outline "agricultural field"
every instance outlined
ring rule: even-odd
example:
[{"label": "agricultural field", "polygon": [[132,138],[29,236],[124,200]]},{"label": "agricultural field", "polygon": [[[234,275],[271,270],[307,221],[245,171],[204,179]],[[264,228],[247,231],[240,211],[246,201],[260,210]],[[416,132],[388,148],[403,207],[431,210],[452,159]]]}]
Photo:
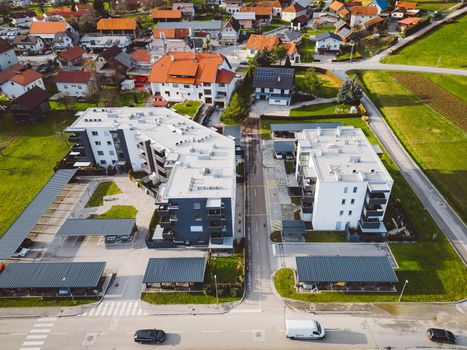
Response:
[{"label": "agricultural field", "polygon": [[[429,105],[425,101],[395,79],[390,73],[382,71],[366,71],[361,74],[363,83],[373,100],[379,107],[393,130],[413,158],[463,219],[467,222],[467,140],[465,131],[449,120],[447,115],[442,114]],[[423,93],[432,93],[439,90],[425,90],[425,84]],[[443,111],[447,110],[451,113],[450,106],[444,106]]]},{"label": "agricultural field", "polygon": [[419,8],[428,11],[442,11],[454,6],[459,3],[457,1],[453,0],[444,1],[434,0],[422,0],[417,2],[417,8]]},{"label": "agricultural field", "polygon": [[424,66],[434,66],[465,69],[467,68],[467,17],[464,16],[449,23],[442,25],[427,35],[402,49],[398,54],[386,56],[382,61],[384,63],[402,64]]},{"label": "agricultural field", "polygon": [[450,75],[440,74],[422,74],[429,79],[460,99],[465,103],[467,103],[467,76]]},{"label": "agricultural field", "polygon": [[318,73],[316,74],[320,80],[321,86],[319,90],[314,89],[311,92],[305,84],[305,72],[295,73],[295,79],[294,84],[297,89],[304,92],[311,93],[318,97],[329,98],[336,97],[340,86],[333,80],[324,74]]}]

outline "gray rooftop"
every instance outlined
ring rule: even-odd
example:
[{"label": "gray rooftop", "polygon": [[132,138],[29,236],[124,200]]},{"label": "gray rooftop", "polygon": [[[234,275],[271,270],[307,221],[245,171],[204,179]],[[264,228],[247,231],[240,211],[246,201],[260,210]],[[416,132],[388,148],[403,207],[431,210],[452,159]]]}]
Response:
[{"label": "gray rooftop", "polygon": [[241,146],[241,133],[240,126],[230,125],[232,126],[224,126],[224,133],[223,131],[224,136],[230,137],[231,138],[235,138],[235,145],[237,146]]},{"label": "gray rooftop", "polygon": [[274,141],[274,152],[278,153],[289,152],[295,152],[295,143],[292,141]]},{"label": "gray rooftop", "polygon": [[387,256],[298,256],[296,260],[298,279],[299,282],[387,282],[396,283],[398,279]]},{"label": "gray rooftop", "polygon": [[65,222],[56,234],[58,236],[102,236],[115,235],[122,236],[131,234],[136,224],[136,219],[67,219]]},{"label": "gray rooftop", "polygon": [[9,259],[14,253],[23,241],[32,230],[39,220],[45,213],[48,208],[67,184],[73,177],[78,169],[65,169],[61,170],[58,170],[49,181],[36,196],[29,205],[9,228],[0,240],[0,259]]},{"label": "gray rooftop", "polygon": [[222,21],[218,21],[212,20],[214,21],[193,21],[171,22],[159,22],[157,25],[157,29],[164,29],[168,28],[172,29],[189,28],[195,30],[222,30]]},{"label": "gray rooftop", "polygon": [[303,33],[296,31],[294,31],[288,30],[284,32],[277,35],[284,41],[294,41],[298,39],[303,36]]},{"label": "gray rooftop", "polygon": [[254,70],[253,87],[267,88],[288,89],[293,89],[294,73],[294,69],[290,68],[275,68],[259,67]]},{"label": "gray rooftop", "polygon": [[13,263],[6,265],[5,270],[0,273],[0,289],[9,288],[91,288],[96,287],[104,271],[106,262],[66,262],[64,263]]},{"label": "gray rooftop", "polygon": [[283,220],[282,223],[282,230],[285,236],[286,235],[304,235],[306,230],[304,221],[298,220]]},{"label": "gray rooftop", "polygon": [[331,38],[336,40],[341,41],[341,40],[340,36],[334,33],[330,32],[325,32],[318,34],[316,37],[316,41],[319,41],[324,40],[328,38]]},{"label": "gray rooftop", "polygon": [[338,126],[342,125],[342,123],[290,123],[285,123],[283,124],[271,124],[270,128],[272,132],[278,131],[276,132],[285,131],[301,131],[305,129],[312,129],[320,127],[323,128],[335,128]]},{"label": "gray rooftop", "polygon": [[146,271],[143,279],[143,283],[190,283],[203,282],[204,278],[207,260],[203,257],[188,257],[186,258],[153,258],[149,259]]}]

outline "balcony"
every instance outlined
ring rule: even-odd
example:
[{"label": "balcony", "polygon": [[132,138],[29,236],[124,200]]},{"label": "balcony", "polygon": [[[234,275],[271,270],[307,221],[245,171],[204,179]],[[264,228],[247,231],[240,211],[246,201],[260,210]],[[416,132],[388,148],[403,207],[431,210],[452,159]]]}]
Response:
[{"label": "balcony", "polygon": [[174,232],[171,230],[165,227],[162,233],[162,238],[165,240],[173,240],[174,238]]},{"label": "balcony", "polygon": [[363,214],[365,218],[377,216],[377,217],[382,216],[383,216],[384,212],[382,207],[379,205],[373,205],[369,206],[366,206],[363,211]]},{"label": "balcony", "polygon": [[210,221],[209,226],[209,228],[220,228],[224,225],[223,224],[221,220],[218,220],[214,221]]},{"label": "balcony", "polygon": [[72,143],[81,143],[81,139],[79,135],[73,134],[68,137],[68,141]]},{"label": "balcony", "polygon": [[383,205],[387,203],[387,199],[384,193],[369,193],[366,198],[365,205],[366,203],[366,207],[372,206]]},{"label": "balcony", "polygon": [[208,211],[208,216],[221,216],[222,214],[222,210],[218,209],[212,209]]},{"label": "balcony", "polygon": [[179,209],[178,203],[174,202],[169,202],[168,205],[169,209],[173,210],[175,209]]},{"label": "balcony", "polygon": [[365,229],[377,229],[379,228],[381,223],[379,219],[375,218],[371,218],[367,219],[361,218],[359,223],[362,228]]},{"label": "balcony", "polygon": [[169,212],[169,208],[168,205],[159,205],[157,209],[158,213],[164,214],[162,213],[167,213]]},{"label": "balcony", "polygon": [[301,203],[303,213],[312,214],[313,212],[313,202],[306,198],[302,198]]},{"label": "balcony", "polygon": [[159,223],[162,228],[170,228],[171,226],[171,221],[169,216],[162,216]]},{"label": "balcony", "polygon": [[222,233],[220,232],[214,232],[210,234],[209,240],[210,244],[223,244],[223,242],[224,238]]}]

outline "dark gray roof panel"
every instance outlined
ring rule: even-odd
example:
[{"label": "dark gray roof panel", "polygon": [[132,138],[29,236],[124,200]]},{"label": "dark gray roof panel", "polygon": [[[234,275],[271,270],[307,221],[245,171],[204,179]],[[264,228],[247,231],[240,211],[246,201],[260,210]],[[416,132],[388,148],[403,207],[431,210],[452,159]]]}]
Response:
[{"label": "dark gray roof panel", "polygon": [[0,273],[0,289],[9,288],[92,288],[96,287],[104,271],[106,262],[67,262],[65,263],[11,263],[6,266],[4,271]]},{"label": "dark gray roof panel", "polygon": [[278,153],[287,152],[295,152],[295,143],[292,141],[274,141],[274,145],[273,143],[274,148],[274,152]]},{"label": "dark gray roof panel", "polygon": [[253,87],[267,88],[288,89],[293,89],[293,84],[295,71],[291,68],[275,68],[259,67],[254,70]]},{"label": "dark gray roof panel", "polygon": [[203,282],[204,280],[205,270],[207,261],[205,257],[192,257],[188,258],[153,258],[149,259],[146,271],[143,279],[143,283],[190,283]]},{"label": "dark gray roof panel", "polygon": [[324,40],[328,38],[331,38],[336,40],[341,41],[341,39],[337,34],[330,32],[322,32],[316,36],[316,41],[319,41]]},{"label": "dark gray roof panel", "polygon": [[136,224],[136,219],[67,219],[57,233],[57,236],[102,236],[115,235],[122,236],[131,234]]},{"label": "dark gray roof panel", "polygon": [[298,278],[299,282],[389,282],[396,283],[398,279],[387,256],[298,256],[296,259]]},{"label": "dark gray roof panel", "polygon": [[0,259],[9,259],[14,253],[33,228],[65,186],[73,177],[78,169],[63,169],[57,171],[49,181],[36,196],[29,205],[9,228],[0,240]]},{"label": "dark gray roof panel", "polygon": [[240,146],[241,144],[241,131],[240,126],[236,126],[235,125],[231,126],[224,126],[224,136],[230,136],[235,138],[235,144],[236,146]]},{"label": "dark gray roof panel", "polygon": [[282,230],[284,234],[289,235],[304,235],[306,231],[306,229],[304,221],[298,220],[283,220],[282,223]]}]

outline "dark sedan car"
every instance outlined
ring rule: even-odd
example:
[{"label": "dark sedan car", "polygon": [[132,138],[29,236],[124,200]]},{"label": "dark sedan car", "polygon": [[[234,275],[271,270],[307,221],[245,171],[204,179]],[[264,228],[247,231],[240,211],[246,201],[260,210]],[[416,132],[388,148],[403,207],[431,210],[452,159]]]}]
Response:
[{"label": "dark sedan car", "polygon": [[142,343],[154,343],[159,344],[163,343],[166,339],[166,334],[163,330],[153,329],[143,329],[135,332],[134,339],[135,342]]},{"label": "dark sedan car", "polygon": [[455,344],[456,340],[455,336],[452,332],[442,329],[433,328],[429,328],[426,333],[429,339],[430,340],[434,342],[447,343],[451,344]]}]

